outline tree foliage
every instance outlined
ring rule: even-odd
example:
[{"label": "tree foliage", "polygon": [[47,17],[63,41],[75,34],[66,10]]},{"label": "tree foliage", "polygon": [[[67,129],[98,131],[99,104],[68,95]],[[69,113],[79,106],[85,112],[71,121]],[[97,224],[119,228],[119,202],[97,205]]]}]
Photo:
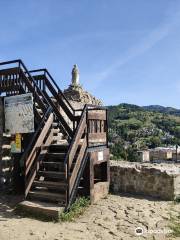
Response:
[{"label": "tree foliage", "polygon": [[[152,148],[160,146],[174,145],[176,144],[180,145],[180,116],[175,115],[171,114],[167,114],[163,112],[163,107],[159,106],[153,111],[147,107],[140,107],[135,105],[129,104],[122,104],[115,106],[108,106],[109,112],[108,116],[109,126],[109,140],[111,144],[111,152],[115,159],[122,159],[131,161],[137,159],[137,149]],[[173,113],[178,111],[172,110]],[[161,109],[160,113],[157,109]]]}]

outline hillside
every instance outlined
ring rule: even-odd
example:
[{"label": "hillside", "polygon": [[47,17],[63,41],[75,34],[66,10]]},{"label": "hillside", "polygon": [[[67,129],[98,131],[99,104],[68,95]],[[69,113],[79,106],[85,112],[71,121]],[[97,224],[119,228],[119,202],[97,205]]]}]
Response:
[{"label": "hillside", "polygon": [[166,107],[158,105],[151,105],[149,106],[143,106],[142,108],[149,111],[158,112],[168,114],[179,116],[180,116],[180,109],[176,109],[171,107]]},{"label": "hillside", "polygon": [[132,160],[136,158],[136,151],[139,149],[149,148],[153,148],[157,146],[164,146],[177,144],[180,145],[180,110],[172,108],[165,108],[160,106],[156,106],[142,107],[130,104],[120,104],[116,106],[109,106],[109,137],[111,148],[111,152],[114,156],[114,158],[120,158],[125,159]]}]

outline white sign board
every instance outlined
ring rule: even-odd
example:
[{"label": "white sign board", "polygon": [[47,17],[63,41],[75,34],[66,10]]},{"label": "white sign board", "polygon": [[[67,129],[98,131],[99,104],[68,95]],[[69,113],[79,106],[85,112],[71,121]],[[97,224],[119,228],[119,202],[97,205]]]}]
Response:
[{"label": "white sign board", "polygon": [[10,134],[23,133],[27,133],[34,132],[34,120],[33,101],[33,97],[31,93],[27,93],[27,94],[18,95],[14,96],[6,97],[4,99],[5,122],[5,131],[9,133]]},{"label": "white sign board", "polygon": [[103,161],[103,151],[99,152],[98,153],[98,161]]}]

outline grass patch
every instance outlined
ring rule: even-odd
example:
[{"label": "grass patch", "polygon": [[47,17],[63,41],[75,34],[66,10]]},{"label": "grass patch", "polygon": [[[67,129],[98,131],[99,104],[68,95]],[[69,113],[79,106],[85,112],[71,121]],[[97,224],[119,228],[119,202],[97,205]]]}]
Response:
[{"label": "grass patch", "polygon": [[177,197],[174,202],[176,203],[174,204],[179,203],[180,203],[180,197]]},{"label": "grass patch", "polygon": [[172,234],[171,235],[175,237],[180,237],[180,214],[179,216],[175,218],[173,217],[171,217],[170,221],[170,225],[169,226],[172,231]]},{"label": "grass patch", "polygon": [[79,216],[83,214],[86,209],[89,205],[90,204],[90,200],[88,198],[84,197],[81,197],[77,199],[76,200],[71,206],[69,210],[60,214],[59,219],[59,220],[64,222],[65,221],[72,221]]}]

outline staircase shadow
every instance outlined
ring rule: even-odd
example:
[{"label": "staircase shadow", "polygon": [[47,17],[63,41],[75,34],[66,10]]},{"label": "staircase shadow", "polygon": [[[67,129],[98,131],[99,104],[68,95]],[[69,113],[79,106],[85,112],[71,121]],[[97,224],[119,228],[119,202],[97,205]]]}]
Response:
[{"label": "staircase shadow", "polygon": [[22,218],[21,216],[16,213],[15,214],[15,209],[18,203],[22,201],[23,200],[23,196],[21,195],[14,195],[8,194],[1,192],[0,195],[0,223],[3,222],[8,221],[5,219],[10,219],[15,218],[17,219]]}]

